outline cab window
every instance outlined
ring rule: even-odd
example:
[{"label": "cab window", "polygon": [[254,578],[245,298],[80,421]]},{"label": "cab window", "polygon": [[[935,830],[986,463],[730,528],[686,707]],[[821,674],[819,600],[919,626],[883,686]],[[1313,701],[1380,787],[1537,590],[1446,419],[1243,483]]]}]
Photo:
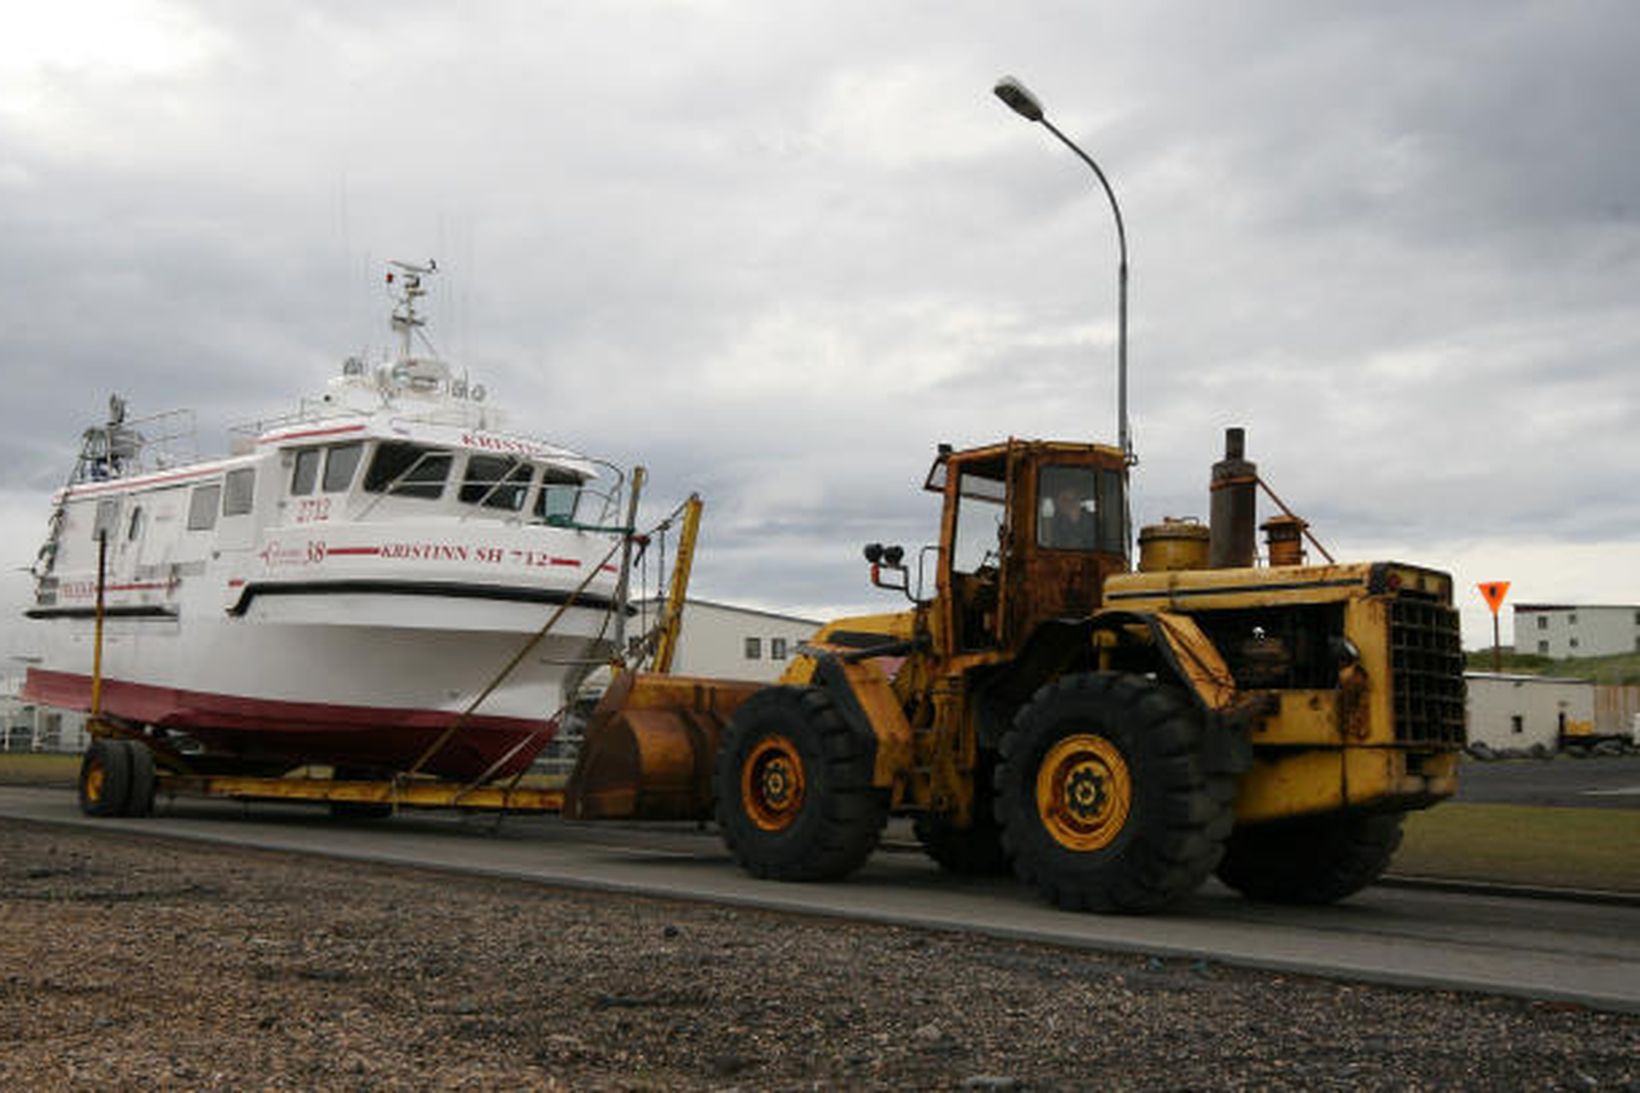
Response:
[{"label": "cab window", "polygon": [[1049,466],[1040,468],[1038,483],[1038,505],[1037,546],[1054,549],[1069,550],[1093,550],[1098,548],[1097,468],[1084,466]]},{"label": "cab window", "polygon": [[964,470],[959,477],[959,499],[953,547],[952,570],[958,573],[974,573],[985,567],[993,567],[997,564],[1005,515],[1006,486],[1000,479],[983,476]]},{"label": "cab window", "polygon": [[466,470],[458,496],[461,502],[514,512],[520,511],[524,506],[533,472],[532,466],[509,457],[481,455],[476,454],[469,457]]},{"label": "cab window", "polygon": [[381,442],[365,474],[364,489],[369,492],[435,500],[441,498],[453,461],[452,453],[401,442]]},{"label": "cab window", "polygon": [[1038,479],[1037,546],[1051,549],[1125,553],[1125,516],[1122,501],[1122,480],[1119,472],[1106,468],[1066,465],[1047,465],[1040,469]]}]

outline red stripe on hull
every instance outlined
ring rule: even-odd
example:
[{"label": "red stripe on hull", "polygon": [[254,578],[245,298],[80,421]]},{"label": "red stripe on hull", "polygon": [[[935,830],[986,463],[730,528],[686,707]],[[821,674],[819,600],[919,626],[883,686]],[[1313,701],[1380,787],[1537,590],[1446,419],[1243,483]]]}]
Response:
[{"label": "red stripe on hull", "polygon": [[[102,709],[112,716],[186,733],[215,754],[257,759],[285,759],[294,766],[310,762],[392,770],[407,770],[458,718],[447,710],[385,708],[253,698],[103,679]],[[476,779],[501,762],[493,777],[509,777],[526,769],[552,737],[557,725],[551,720],[473,715],[422,768],[424,772],[457,779]],[[21,694],[27,702],[89,712],[91,677],[30,667]]]}]

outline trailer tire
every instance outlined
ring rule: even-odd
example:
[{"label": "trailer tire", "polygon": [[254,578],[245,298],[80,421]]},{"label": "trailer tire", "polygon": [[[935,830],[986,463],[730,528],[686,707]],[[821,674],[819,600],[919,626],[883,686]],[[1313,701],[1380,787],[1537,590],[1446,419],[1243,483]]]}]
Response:
[{"label": "trailer tire", "polygon": [[129,798],[131,753],[122,740],[95,736],[90,742],[82,760],[78,780],[78,797],[81,810],[87,816],[103,818],[123,815]]},{"label": "trailer tire", "polygon": [[134,817],[146,817],[152,815],[156,786],[156,769],[153,754],[146,744],[131,740],[120,741],[128,755],[128,790],[123,814]]},{"label": "trailer tire", "polygon": [[1011,855],[1016,875],[1065,909],[1133,913],[1157,911],[1189,895],[1208,877],[1222,854],[1229,795],[1202,769],[1202,716],[1181,692],[1145,677],[1115,673],[1087,673],[1065,676],[1039,689],[1003,740],[996,776],[996,799],[1004,849]]},{"label": "trailer tire", "polygon": [[726,846],[744,870],[760,878],[793,881],[835,880],[855,872],[875,850],[887,813],[887,793],[873,786],[874,744],[850,728],[827,693],[815,687],[774,686],[756,692],[737,709],[726,728],[714,770],[715,812]]},{"label": "trailer tire", "polygon": [[958,875],[977,876],[1004,876],[1012,874],[1012,865],[1001,839],[1002,828],[996,814],[994,784],[995,757],[987,754],[982,755],[973,773],[974,798],[972,825],[966,828],[956,827],[947,816],[930,813],[918,814],[913,823],[914,832],[925,853],[945,871]]},{"label": "trailer tire", "polygon": [[1224,883],[1252,900],[1285,904],[1318,905],[1340,901],[1374,882],[1386,869],[1402,839],[1402,813],[1361,813],[1357,812],[1314,817],[1234,829],[1217,874]]}]

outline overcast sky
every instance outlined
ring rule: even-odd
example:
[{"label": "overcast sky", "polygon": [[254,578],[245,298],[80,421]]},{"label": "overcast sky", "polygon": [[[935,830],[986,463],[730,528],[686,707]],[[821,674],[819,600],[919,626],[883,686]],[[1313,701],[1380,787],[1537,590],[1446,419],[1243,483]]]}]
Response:
[{"label": "overcast sky", "polygon": [[937,442],[971,445],[1010,436],[1115,440],[1115,244],[1111,213],[1091,174],[1045,131],[1009,113],[990,93],[998,75],[1017,75],[1105,169],[1123,206],[1131,251],[1131,409],[1137,446],[1135,522],[1206,513],[1207,470],[1236,424],[1268,480],[1342,559],[1395,558],[1453,570],[1470,647],[1490,638],[1475,580],[1511,579],[1511,602],[1640,603],[1640,124],[1640,4],[1611,2],[1133,3],[855,2],[188,3],[84,1],[10,9],[0,39],[0,350],[5,385],[0,487],[6,619],[21,612],[53,489],[113,390],[141,414],[185,405],[197,411],[202,453],[224,451],[228,425],[282,410],[323,385],[344,356],[387,345],[384,259],[439,259],[431,336],[530,432],[652,472],[657,506],[699,489],[708,506],[694,590],[704,597],[814,614],[895,604],[866,585],[860,543],[932,541],[935,501],[919,489]]}]

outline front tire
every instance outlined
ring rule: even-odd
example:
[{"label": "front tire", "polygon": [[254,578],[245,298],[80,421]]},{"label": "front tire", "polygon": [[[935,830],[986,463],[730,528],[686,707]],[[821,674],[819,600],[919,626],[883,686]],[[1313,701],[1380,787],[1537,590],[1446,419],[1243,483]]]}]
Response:
[{"label": "front tire", "polygon": [[1403,813],[1341,813],[1235,829],[1217,873],[1221,880],[1250,899],[1287,904],[1318,905],[1336,902],[1356,893],[1376,880],[1385,871],[1402,839]]},{"label": "front tire", "polygon": [[887,793],[873,786],[874,741],[860,739],[839,714],[830,696],[818,688],[779,686],[758,691],[742,704],[727,725],[715,768],[716,817],[728,848],[745,871],[765,879],[808,881],[841,879],[857,870],[875,850],[887,813]]},{"label": "front tire", "polygon": [[1019,878],[1065,909],[1134,913],[1160,910],[1193,892],[1213,870],[1223,851],[1227,806],[1203,770],[1201,715],[1180,692],[1144,677],[1115,673],[1088,673],[1064,677],[1042,688],[1020,714],[1004,742],[996,779],[997,815],[1002,827],[1002,842]]}]

